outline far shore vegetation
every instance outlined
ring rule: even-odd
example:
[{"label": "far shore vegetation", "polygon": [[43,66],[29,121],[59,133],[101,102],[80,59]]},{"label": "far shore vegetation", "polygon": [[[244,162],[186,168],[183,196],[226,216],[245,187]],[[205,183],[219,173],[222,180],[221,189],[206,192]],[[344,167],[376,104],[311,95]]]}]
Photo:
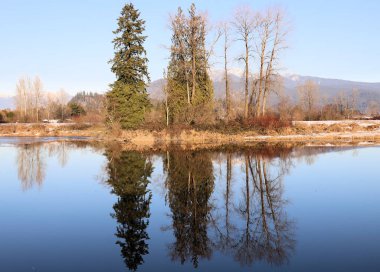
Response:
[{"label": "far shore vegetation", "polygon": [[[301,83],[296,87],[298,99],[294,100],[284,94],[282,78],[280,75],[282,54],[287,48],[288,35],[291,28],[287,14],[281,8],[273,7],[262,10],[253,10],[248,7],[237,8],[224,22],[210,22],[205,11],[199,11],[193,3],[185,10],[179,8],[171,14],[168,24],[172,34],[169,49],[169,63],[162,76],[161,89],[163,96],[159,99],[150,97],[147,90],[150,83],[147,58],[144,43],[146,39],[144,17],[133,4],[129,3],[124,6],[117,21],[112,42],[114,46],[114,56],[109,62],[116,79],[104,94],[82,91],[71,97],[63,88],[57,92],[50,92],[44,89],[43,82],[38,76],[34,78],[23,77],[16,83],[15,110],[0,110],[0,123],[72,123],[83,124],[84,129],[89,123],[115,135],[127,130],[173,131],[189,130],[216,131],[220,133],[240,133],[246,131],[254,131],[259,134],[267,134],[271,131],[280,134],[291,134],[296,132],[293,121],[372,119],[379,119],[380,105],[379,101],[368,99],[364,106],[359,104],[360,90],[344,90],[333,97],[328,98],[320,94],[318,83],[310,80]],[[216,99],[211,72],[213,65],[209,59],[217,55],[223,65],[223,89],[224,97]],[[241,90],[232,90],[230,79],[230,63],[231,59],[238,59],[243,72]],[[240,54],[232,53],[230,49],[233,43],[240,48]],[[224,51],[216,53],[215,49],[217,44]]]}]

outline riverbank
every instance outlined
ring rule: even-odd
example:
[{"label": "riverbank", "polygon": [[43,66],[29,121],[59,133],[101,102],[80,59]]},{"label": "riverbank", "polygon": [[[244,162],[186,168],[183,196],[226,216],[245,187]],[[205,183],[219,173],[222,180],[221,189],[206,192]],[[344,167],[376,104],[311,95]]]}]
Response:
[{"label": "riverbank", "polygon": [[292,126],[287,127],[276,130],[251,130],[247,129],[239,131],[206,130],[192,129],[177,129],[156,131],[148,130],[109,131],[103,124],[78,124],[74,123],[68,124],[0,124],[0,137],[87,137],[92,140],[108,142],[118,142],[144,148],[164,146],[175,144],[184,145],[212,145],[241,144],[253,142],[303,142],[307,143],[314,142],[329,143],[333,144],[336,142],[361,142],[380,143],[380,121],[355,121],[346,120],[342,121],[293,122]]}]

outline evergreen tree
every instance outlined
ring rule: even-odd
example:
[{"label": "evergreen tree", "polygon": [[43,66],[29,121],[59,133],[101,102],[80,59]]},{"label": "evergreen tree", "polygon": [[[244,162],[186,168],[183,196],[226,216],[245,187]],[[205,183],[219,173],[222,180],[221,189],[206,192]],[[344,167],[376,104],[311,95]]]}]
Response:
[{"label": "evergreen tree", "polygon": [[116,82],[110,86],[112,88],[107,94],[107,103],[108,123],[118,122],[123,129],[134,128],[143,122],[146,111],[151,107],[146,89],[146,84],[150,79],[148,74],[146,52],[143,45],[147,37],[142,34],[145,29],[145,21],[141,19],[139,11],[131,3],[125,5],[118,20],[118,27],[113,33],[117,35],[113,41],[115,52],[114,58],[110,62],[112,65],[111,70],[116,76]]},{"label": "evergreen tree", "polygon": [[171,55],[168,71],[168,104],[171,122],[176,121],[180,121],[181,116],[190,104],[190,98],[191,94],[190,89],[190,55],[188,46],[186,44],[187,34],[186,30],[187,26],[187,19],[181,8],[178,8],[177,15],[171,19],[171,27],[173,32],[172,36]]},{"label": "evergreen tree", "polygon": [[68,105],[70,109],[70,116],[74,117],[78,117],[84,115],[86,115],[86,111],[85,110],[80,104],[76,103],[69,103],[69,105]]},{"label": "evergreen tree", "polygon": [[208,74],[208,67],[206,44],[206,22],[205,18],[201,15],[197,13],[196,8],[194,2],[189,9],[188,30],[188,34],[187,45],[188,45],[191,57],[191,70],[192,78],[191,82],[192,90],[192,101],[191,99],[193,105],[206,104],[212,101],[213,95],[213,88],[212,83]]},{"label": "evergreen tree", "polygon": [[[168,68],[168,102],[171,115],[170,118],[172,122],[193,121],[194,117],[194,113],[199,112],[200,108],[210,107],[213,99],[213,85],[208,73],[208,65],[206,45],[206,21],[204,17],[197,13],[194,3],[189,10],[189,14],[187,17],[179,7],[177,14],[171,19],[171,26],[173,33],[172,37],[171,56]],[[188,116],[189,110],[192,116]]]}]

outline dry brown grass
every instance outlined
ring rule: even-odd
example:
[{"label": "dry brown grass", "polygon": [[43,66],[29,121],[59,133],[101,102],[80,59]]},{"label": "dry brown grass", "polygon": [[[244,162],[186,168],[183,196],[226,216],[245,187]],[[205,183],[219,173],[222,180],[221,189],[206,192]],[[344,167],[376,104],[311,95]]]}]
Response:
[{"label": "dry brown grass", "polygon": [[32,137],[55,136],[84,136],[93,137],[98,136],[105,133],[106,130],[103,124],[88,124],[75,123],[71,124],[4,124],[0,125],[0,136],[27,136]]},{"label": "dry brown grass", "polygon": [[345,126],[343,126],[338,124],[335,124],[328,126],[324,128],[325,132],[340,132],[347,131],[347,127]]},{"label": "dry brown grass", "polygon": [[31,136],[35,137],[52,136],[85,136],[94,138],[103,141],[109,141],[120,142],[130,144],[136,147],[151,148],[155,146],[167,146],[171,144],[186,145],[207,145],[240,144],[249,141],[335,141],[358,139],[373,141],[380,140],[380,125],[372,125],[367,128],[354,123],[327,125],[326,124],[312,125],[281,126],[274,129],[242,129],[234,131],[233,129],[227,130],[217,129],[211,130],[181,126],[176,126],[170,129],[166,129],[154,130],[150,129],[128,130],[124,131],[117,127],[112,128],[106,127],[102,124],[62,124],[57,125],[49,124],[14,124],[0,125],[0,136]]}]

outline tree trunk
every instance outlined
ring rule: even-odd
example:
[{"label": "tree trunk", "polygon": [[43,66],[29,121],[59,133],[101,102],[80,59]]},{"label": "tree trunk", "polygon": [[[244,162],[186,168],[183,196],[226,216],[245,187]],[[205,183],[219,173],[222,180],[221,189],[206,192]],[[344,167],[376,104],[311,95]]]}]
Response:
[{"label": "tree trunk", "polygon": [[244,114],[244,118],[247,119],[248,117],[248,99],[249,89],[248,91],[249,85],[249,51],[248,40],[248,36],[246,33],[245,38],[245,97]]},{"label": "tree trunk", "polygon": [[230,189],[232,173],[232,167],[231,158],[231,154],[227,154],[227,172],[226,179],[227,177],[226,184],[226,219],[225,219],[227,234],[227,239],[229,236],[229,207]]},{"label": "tree trunk", "polygon": [[263,90],[263,79],[264,69],[265,51],[265,46],[262,42],[262,45],[260,57],[260,64],[259,81],[259,85],[257,97],[256,110],[256,116],[260,116],[261,108],[261,102]]},{"label": "tree trunk", "polygon": [[165,84],[165,100],[166,116],[166,125],[168,128],[169,124],[169,114],[168,99],[168,94],[166,86],[167,83],[163,83]]},{"label": "tree trunk", "polygon": [[192,104],[194,104],[195,97],[196,79],[196,64],[195,53],[196,55],[195,48],[195,41],[192,41],[192,74]]},{"label": "tree trunk", "polygon": [[227,48],[227,41],[228,43],[227,37],[227,33],[225,33],[224,53],[225,75],[225,84],[226,98],[226,102],[227,120],[231,119],[230,118],[231,102],[229,86],[228,71]]},{"label": "tree trunk", "polygon": [[188,104],[192,103],[190,101],[190,90],[189,85],[188,72],[186,72],[186,84],[187,94],[187,98]]},{"label": "tree trunk", "polygon": [[247,230],[249,229],[250,219],[250,199],[249,190],[250,192],[249,185],[249,180],[248,163],[249,159],[247,155],[245,157],[245,166],[246,184],[246,204],[247,222]]},{"label": "tree trunk", "polygon": [[265,84],[263,97],[262,106],[262,116],[265,116],[266,112],[266,108],[267,96],[269,92],[270,88],[270,84],[269,80],[268,83],[266,80]]}]

